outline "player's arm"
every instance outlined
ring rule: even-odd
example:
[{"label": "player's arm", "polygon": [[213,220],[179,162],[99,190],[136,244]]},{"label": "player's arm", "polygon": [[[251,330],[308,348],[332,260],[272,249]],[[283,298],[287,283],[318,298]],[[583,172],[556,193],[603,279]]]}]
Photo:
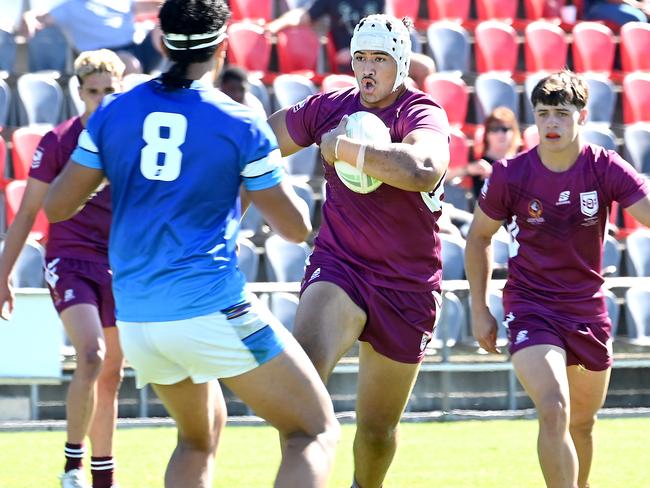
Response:
[{"label": "player's arm", "polygon": [[268,31],[274,34],[285,28],[303,25],[311,25],[311,18],[307,9],[303,8],[296,8],[288,11],[276,19],[266,24],[265,27]]},{"label": "player's arm", "polygon": [[357,167],[365,173],[390,185],[408,191],[429,192],[435,189],[447,169],[449,162],[449,145],[447,137],[441,133],[426,129],[418,129],[408,133],[401,143],[377,144],[363,144],[344,135],[348,117],[344,117],[337,127],[322,137],[320,149],[324,159],[331,165],[338,159]]},{"label": "player's arm", "polygon": [[104,170],[84,166],[72,160],[64,168],[62,172],[54,181],[45,199],[44,209],[50,222],[57,222],[69,219],[78,212],[98,189],[104,180]]},{"label": "player's arm", "polygon": [[296,194],[290,182],[285,178],[277,185],[267,189],[255,191],[250,189],[246,190],[249,199],[259,211],[273,230],[287,240],[298,243],[306,240],[311,230],[311,223],[307,203]]},{"label": "player's arm", "polygon": [[628,213],[634,217],[637,221],[646,226],[650,228],[650,194],[644,197],[640,200],[625,209]]},{"label": "player's arm", "polygon": [[490,352],[500,352],[496,349],[497,327],[496,322],[490,313],[487,304],[487,293],[492,271],[492,237],[499,229],[502,223],[487,216],[477,204],[467,238],[465,252],[465,259],[466,275],[468,279],[472,298],[471,303],[472,329],[474,335],[481,347]]},{"label": "player's arm", "polygon": [[24,194],[18,211],[12,223],[8,228],[0,261],[0,315],[3,319],[8,320],[13,309],[13,293],[9,284],[10,276],[20,253],[32,228],[38,212],[41,208],[48,190],[49,184],[31,177],[27,181]]},{"label": "player's arm", "polygon": [[287,111],[291,109],[289,106],[288,108],[282,109],[276,112],[269,117],[267,121],[274,133],[278,143],[279,148],[283,157],[294,153],[304,148],[296,143],[290,135],[286,121],[286,117]]}]

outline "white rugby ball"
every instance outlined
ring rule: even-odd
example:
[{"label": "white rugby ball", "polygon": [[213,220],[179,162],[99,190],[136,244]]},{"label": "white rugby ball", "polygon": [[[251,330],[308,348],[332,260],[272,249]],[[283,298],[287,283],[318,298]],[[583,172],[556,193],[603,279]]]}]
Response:
[{"label": "white rugby ball", "polygon": [[[351,138],[361,143],[390,143],[391,139],[389,129],[380,118],[370,112],[360,111],[348,116],[346,127],[346,135]],[[382,183],[381,181],[357,170],[356,167],[344,161],[335,161],[334,167],[337,174],[346,187],[355,192],[363,194],[369,193],[376,190]]]}]

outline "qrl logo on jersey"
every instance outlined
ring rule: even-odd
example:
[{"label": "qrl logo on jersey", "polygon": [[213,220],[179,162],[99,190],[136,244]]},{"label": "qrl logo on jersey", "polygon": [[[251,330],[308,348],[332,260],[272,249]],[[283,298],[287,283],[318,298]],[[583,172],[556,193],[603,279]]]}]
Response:
[{"label": "qrl logo on jersey", "polygon": [[588,217],[592,217],[598,213],[599,207],[597,192],[595,190],[590,192],[581,192],[580,195],[581,209],[581,213]]},{"label": "qrl logo on jersey", "polygon": [[43,151],[39,148],[37,148],[34,153],[33,156],[31,168],[33,169],[37,169],[40,167],[42,160],[43,155]]}]

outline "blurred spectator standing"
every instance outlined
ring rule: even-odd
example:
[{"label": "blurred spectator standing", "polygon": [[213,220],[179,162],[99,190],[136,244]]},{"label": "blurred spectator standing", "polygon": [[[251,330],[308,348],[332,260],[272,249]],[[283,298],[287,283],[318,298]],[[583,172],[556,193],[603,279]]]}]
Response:
[{"label": "blurred spectator standing", "polygon": [[23,32],[28,37],[32,37],[37,31],[50,26],[58,26],[69,37],[73,49],[77,52],[106,48],[115,51],[127,65],[127,74],[133,72],[148,72],[157,67],[162,58],[157,41],[159,34],[155,28],[145,32],[136,31],[135,17],[154,17],[160,6],[159,0],[65,0],[46,11],[30,10],[23,14]]}]

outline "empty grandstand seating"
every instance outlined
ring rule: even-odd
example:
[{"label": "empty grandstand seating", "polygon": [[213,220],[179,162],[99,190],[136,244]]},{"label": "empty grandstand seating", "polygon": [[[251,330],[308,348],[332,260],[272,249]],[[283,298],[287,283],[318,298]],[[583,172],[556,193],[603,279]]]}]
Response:
[{"label": "empty grandstand seating", "polygon": [[470,0],[427,0],[427,4],[430,20],[436,20],[445,19],[460,22],[465,22],[468,20],[470,12]]},{"label": "empty grandstand seating", "polygon": [[436,64],[436,68],[438,72],[452,72],[456,74],[467,74],[469,71],[470,44],[469,35],[465,28],[453,21],[439,21],[430,25],[426,31],[427,41]]},{"label": "empty grandstand seating", "polygon": [[41,139],[52,127],[45,125],[37,125],[18,128],[14,131],[11,138],[12,148],[13,174],[14,178],[25,180],[28,175],[29,169],[31,166],[34,153]]},{"label": "empty grandstand seating", "polygon": [[7,126],[12,97],[10,88],[4,80],[0,78],[0,128]]},{"label": "empty grandstand seating", "polygon": [[13,73],[16,60],[17,47],[13,35],[0,29],[0,71],[5,71],[9,73]]},{"label": "empty grandstand seating", "polygon": [[642,72],[634,72],[626,75],[623,81],[623,123],[630,124],[637,122],[650,122],[650,73]]},{"label": "empty grandstand seating", "polygon": [[525,30],[525,61],[526,71],[530,72],[545,71],[556,71],[564,69],[567,65],[568,45],[565,32],[557,25],[547,21],[536,21],[529,24]]},{"label": "empty grandstand seating", "polygon": [[489,71],[507,71],[510,75],[514,74],[517,65],[518,55],[518,48],[515,29],[512,26],[503,22],[491,20],[487,20],[478,24],[475,31],[475,45],[476,67],[478,73],[485,73]]},{"label": "empty grandstand seating", "polygon": [[582,140],[586,143],[598,145],[603,147],[606,149],[616,151],[617,147],[615,134],[608,128],[594,124],[587,124],[581,128]]},{"label": "empty grandstand seating", "polygon": [[462,238],[445,234],[440,234],[442,245],[442,257],[443,279],[448,280],[461,279],[465,278],[464,260],[465,242]]},{"label": "empty grandstand seating", "polygon": [[323,78],[321,85],[321,91],[326,92],[346,88],[352,87],[356,87],[356,80],[353,75],[345,74],[338,74],[330,73]]},{"label": "empty grandstand seating", "polygon": [[608,234],[607,234],[604,241],[604,248],[602,266],[603,275],[608,276],[620,276],[620,270],[622,253],[618,242],[615,238]]},{"label": "empty grandstand seating", "polygon": [[5,175],[6,171],[7,159],[8,155],[7,150],[7,145],[5,139],[0,135],[0,190],[4,190],[5,187],[8,182],[8,180]]},{"label": "empty grandstand seating", "polygon": [[467,321],[464,307],[457,295],[450,291],[443,294],[441,311],[439,320],[434,330],[432,339],[428,345],[427,349],[435,351],[444,347],[454,347],[462,338],[462,334],[467,330]]},{"label": "empty grandstand seating", "polygon": [[626,240],[628,264],[628,275],[637,276],[650,277],[650,229],[640,228],[628,235]]},{"label": "empty grandstand seating", "polygon": [[280,74],[273,81],[273,86],[278,108],[284,108],[295,104],[318,91],[313,82],[308,78],[299,74]]},{"label": "empty grandstand seating", "polygon": [[409,17],[415,21],[418,17],[418,14],[420,2],[419,0],[386,0],[386,13],[390,14],[398,18]]},{"label": "empty grandstand seating", "polygon": [[476,4],[477,16],[479,20],[487,20],[494,19],[512,23],[517,16],[518,0],[476,0]]},{"label": "empty grandstand seating", "polygon": [[277,33],[277,40],[276,47],[277,51],[279,72],[284,73],[298,73],[312,78],[318,70],[318,64],[321,47],[320,40],[315,31],[309,26],[296,26],[283,29]]},{"label": "empty grandstand seating", "polygon": [[231,10],[233,20],[243,20],[267,22],[273,19],[273,0],[230,0],[229,3]]},{"label": "empty grandstand seating", "polygon": [[245,238],[240,238],[238,241],[238,266],[246,278],[247,282],[255,282],[257,281],[259,266],[259,256],[256,251],[256,247],[253,242]]},{"label": "empty grandstand seating", "polygon": [[40,73],[27,73],[20,76],[17,81],[17,86],[18,94],[25,109],[27,119],[25,124],[47,124],[56,125],[62,120],[63,100],[63,92],[57,80],[48,74]]},{"label": "empty grandstand seating", "polygon": [[614,85],[612,81],[604,75],[595,73],[586,73],[583,75],[588,85],[589,91],[589,96],[587,104],[588,114],[587,121],[601,123],[609,126],[613,122],[616,100],[616,95]]},{"label": "empty grandstand seating", "polygon": [[628,341],[634,344],[642,346],[650,346],[650,308],[647,303],[650,303],[650,290],[641,285],[631,287],[625,292],[626,312],[626,321],[628,336]]},{"label": "empty grandstand seating", "polygon": [[620,307],[618,303],[616,295],[612,291],[608,289],[604,289],[604,293],[607,307],[608,315],[612,324],[611,335],[614,338],[616,338],[619,323],[620,313]]},{"label": "empty grandstand seating", "polygon": [[424,81],[423,91],[429,94],[445,109],[449,123],[461,126],[465,123],[468,108],[469,94],[466,84],[461,78],[452,74],[440,73],[431,73]]},{"label": "empty grandstand seating", "polygon": [[[28,287],[31,288],[41,288],[45,287],[44,272],[43,265],[45,257],[45,251],[42,245],[41,245],[30,237],[23,247],[16,261],[10,280],[13,287],[18,288]],[[0,248],[4,248],[4,240]]]},{"label": "empty grandstand seating", "polygon": [[475,90],[476,114],[477,120],[482,120],[497,107],[505,106],[510,109],[518,116],[519,112],[518,96],[515,82],[507,73],[493,72],[491,73],[484,73],[478,76],[475,81]]},{"label": "empty grandstand seating", "polygon": [[298,298],[295,294],[284,292],[275,292],[271,294],[270,301],[270,308],[275,317],[291,332],[294,328],[296,312],[298,307]]},{"label": "empty grandstand seating", "polygon": [[650,71],[650,56],[648,52],[648,46],[650,46],[650,24],[641,22],[629,22],[622,26],[620,32],[620,49],[622,69],[624,72],[641,71]]},{"label": "empty grandstand seating", "polygon": [[[26,180],[13,180],[7,184],[5,189],[6,207],[6,219],[7,225],[11,225],[19,209],[25,190],[26,184]],[[30,233],[31,238],[38,241],[43,241],[47,239],[49,227],[49,223],[42,208],[37,214],[34,224]]]},{"label": "empty grandstand seating", "polygon": [[267,32],[261,26],[248,22],[232,22],[228,28],[229,43],[228,52],[228,58],[231,63],[242,67],[253,73],[266,73],[269,68],[272,47],[270,39]]},{"label": "empty grandstand seating", "polygon": [[589,71],[598,72],[611,73],[614,65],[615,49],[615,45],[614,36],[610,28],[601,23],[595,22],[579,22],[573,29],[573,59],[575,71],[581,73]]},{"label": "empty grandstand seating", "polygon": [[278,235],[274,234],[267,238],[264,244],[266,261],[266,266],[265,268],[269,281],[287,282],[300,281],[303,277],[306,260],[310,252],[309,246],[305,243],[298,244],[287,241]]},{"label": "empty grandstand seating", "polygon": [[650,174],[650,123],[639,123],[630,125],[625,128],[624,135],[625,156],[630,163],[641,173]]},{"label": "empty grandstand seating", "polygon": [[286,157],[286,164],[288,173],[295,176],[311,178],[314,174],[315,168],[319,160],[319,147],[315,144],[302,149]]}]

